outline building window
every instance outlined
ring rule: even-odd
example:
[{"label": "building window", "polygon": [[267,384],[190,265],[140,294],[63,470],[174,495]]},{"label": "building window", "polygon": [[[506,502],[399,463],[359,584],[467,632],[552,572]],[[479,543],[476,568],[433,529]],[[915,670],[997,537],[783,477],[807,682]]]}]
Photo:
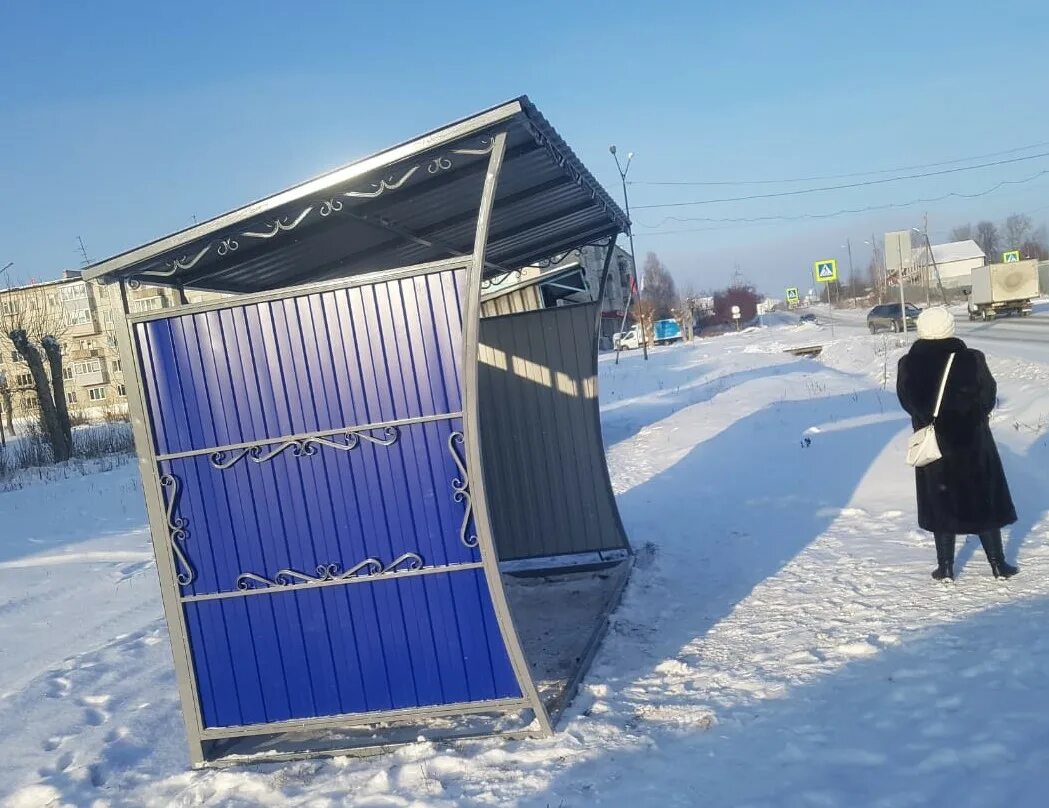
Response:
[{"label": "building window", "polygon": [[89,399],[92,401],[101,401],[106,399],[106,389],[103,387],[97,387],[88,389]]},{"label": "building window", "polygon": [[16,351],[11,351],[10,357],[10,361],[14,363],[22,362],[23,360],[22,356]]},{"label": "building window", "polygon": [[112,367],[112,371],[117,372],[122,372],[122,367],[120,358],[112,361],[111,366]]},{"label": "building window", "polygon": [[32,374],[26,373],[16,375],[16,385],[19,387],[28,387],[33,386],[33,379]]},{"label": "building window", "polygon": [[72,326],[88,324],[93,323],[91,309],[87,308],[69,312],[66,319],[67,325]]},{"label": "building window", "polygon": [[59,292],[59,297],[64,301],[80,300],[87,299],[88,293],[86,284],[82,283],[76,283],[62,287]]},{"label": "building window", "polygon": [[74,376],[74,372],[73,368],[66,365],[63,369],[63,380],[72,380]]},{"label": "building window", "polygon": [[118,397],[126,397],[126,386],[123,384],[118,384],[117,387]]},{"label": "building window", "polygon": [[106,310],[103,315],[104,325],[108,328],[112,328],[114,323],[112,310]]},{"label": "building window", "polygon": [[72,404],[77,404],[77,395],[75,391],[70,391],[66,393],[66,397],[67,403]]},{"label": "building window", "polygon": [[14,300],[5,300],[0,302],[0,313],[7,315],[15,315],[21,313],[22,307],[20,301]]},{"label": "building window", "polygon": [[102,370],[101,360],[97,359],[93,359],[87,361],[74,363],[75,374],[80,375],[95,373],[100,373]]},{"label": "building window", "polygon": [[164,308],[164,299],[160,296],[154,296],[138,300],[132,301],[130,307],[131,311],[138,313],[158,310]]}]

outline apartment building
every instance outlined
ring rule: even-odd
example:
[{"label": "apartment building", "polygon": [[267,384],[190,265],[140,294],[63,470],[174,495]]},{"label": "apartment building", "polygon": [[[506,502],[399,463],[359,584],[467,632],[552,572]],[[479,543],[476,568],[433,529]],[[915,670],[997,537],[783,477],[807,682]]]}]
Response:
[{"label": "apartment building", "polygon": [[[70,271],[57,280],[0,290],[0,379],[4,380],[11,392],[12,415],[15,419],[36,418],[38,403],[29,368],[6,336],[9,329],[23,323],[30,334],[38,337],[44,330],[52,333],[59,341],[63,355],[64,388],[70,411],[96,415],[109,411],[126,413],[126,391],[121,360],[117,350],[114,327],[114,309],[119,310],[118,290],[81,279],[80,273]],[[175,305],[175,291],[146,285],[128,293],[132,311],[147,311]],[[3,411],[4,403],[0,398],[0,415],[7,415]]]}]

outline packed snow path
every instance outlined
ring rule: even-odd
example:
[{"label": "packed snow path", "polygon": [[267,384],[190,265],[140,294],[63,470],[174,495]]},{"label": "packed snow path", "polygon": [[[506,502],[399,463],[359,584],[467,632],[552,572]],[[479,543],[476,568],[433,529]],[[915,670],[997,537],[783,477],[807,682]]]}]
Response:
[{"label": "packed snow path", "polygon": [[[932,540],[915,528],[913,477],[902,461],[908,426],[893,396],[895,362],[903,348],[894,337],[866,335],[861,317],[843,314],[820,327],[779,327],[655,350],[646,364],[638,351],[601,362],[603,421],[618,501],[639,559],[634,577],[589,678],[555,738],[515,743],[418,744],[380,758],[315,761],[217,771],[190,772],[134,466],[85,477],[37,483],[0,495],[0,738],[0,801],[13,806],[72,805],[527,805],[909,806],[931,804],[1041,806],[1049,761],[1045,684],[1049,663],[1049,475],[1049,348],[1036,344],[1049,329],[1042,318],[970,336],[988,355],[1002,399],[993,423],[1021,519],[1007,534],[1008,555],[1019,558],[1022,574],[1006,584],[993,581],[974,538],[960,546],[957,584],[934,584]],[[821,361],[796,359],[783,348],[818,343],[826,345]]]}]

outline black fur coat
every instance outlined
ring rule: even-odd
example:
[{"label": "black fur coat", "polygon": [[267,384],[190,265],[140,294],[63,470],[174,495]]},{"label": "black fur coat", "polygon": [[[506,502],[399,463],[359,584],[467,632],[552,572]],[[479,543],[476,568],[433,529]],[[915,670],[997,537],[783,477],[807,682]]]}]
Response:
[{"label": "black fur coat", "polygon": [[1012,524],[1017,518],[998,452],[987,420],[997,401],[997,386],[981,352],[969,348],[958,338],[941,340],[917,340],[898,364],[897,392],[901,405],[911,416],[915,431],[931,423],[938,388],[950,353],[956,354],[936,426],[937,438],[943,458],[916,470],[918,517],[920,527],[933,533],[975,534]]}]

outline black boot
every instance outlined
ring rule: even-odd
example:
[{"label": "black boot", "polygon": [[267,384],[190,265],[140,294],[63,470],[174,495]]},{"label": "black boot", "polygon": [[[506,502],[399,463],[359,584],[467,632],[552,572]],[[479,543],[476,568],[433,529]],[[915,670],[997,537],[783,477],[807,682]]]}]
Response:
[{"label": "black boot", "polygon": [[931,572],[933,580],[954,581],[954,568],[956,537],[952,534],[934,533],[937,558],[937,568]]},{"label": "black boot", "polygon": [[995,578],[1010,578],[1018,573],[1018,568],[1007,563],[1004,556],[1001,531],[997,529],[979,534],[979,536],[993,574]]}]

